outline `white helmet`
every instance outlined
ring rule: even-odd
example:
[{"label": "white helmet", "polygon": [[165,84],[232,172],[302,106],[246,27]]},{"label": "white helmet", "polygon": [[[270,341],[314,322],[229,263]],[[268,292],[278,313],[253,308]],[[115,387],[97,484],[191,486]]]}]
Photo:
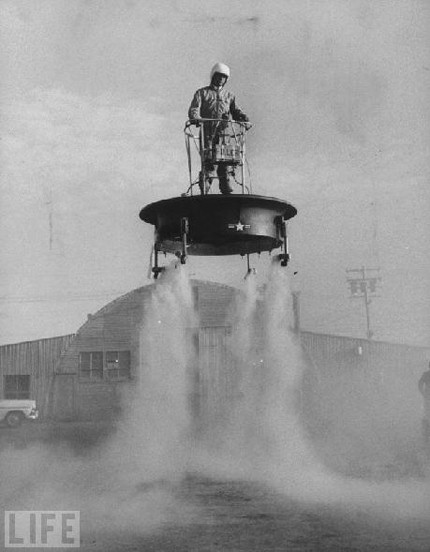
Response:
[{"label": "white helmet", "polygon": [[220,62],[217,62],[212,68],[210,75],[210,79],[212,80],[213,75],[216,73],[220,73],[224,75],[228,78],[230,77],[230,68],[226,65]]}]

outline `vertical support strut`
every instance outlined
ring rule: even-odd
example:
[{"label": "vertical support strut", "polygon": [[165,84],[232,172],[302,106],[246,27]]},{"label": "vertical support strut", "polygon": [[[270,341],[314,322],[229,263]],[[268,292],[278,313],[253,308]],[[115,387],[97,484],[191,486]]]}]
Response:
[{"label": "vertical support strut", "polygon": [[256,270],[255,268],[251,268],[250,263],[250,254],[248,253],[246,254],[247,260],[247,272],[244,278],[244,279],[248,278],[251,274],[256,274]]},{"label": "vertical support strut", "polygon": [[282,266],[286,267],[290,259],[289,248],[287,229],[287,221],[283,219],[280,215],[277,219],[278,231],[279,235],[282,240],[282,246],[283,252],[278,256]]},{"label": "vertical support strut", "polygon": [[[244,135],[241,134],[241,142],[242,146],[241,151],[241,169],[242,189],[242,194],[245,194],[246,187],[245,178],[245,161],[246,157],[245,146],[245,142]],[[242,123],[241,125],[241,133],[245,131],[242,127]]]},{"label": "vertical support strut", "polygon": [[185,264],[186,263],[187,255],[187,237],[189,233],[189,222],[187,217],[183,217],[181,220],[181,233],[182,249],[180,257],[181,264]]},{"label": "vertical support strut", "polygon": [[205,194],[205,185],[206,177],[205,170],[204,153],[204,149],[205,135],[204,137],[205,128],[204,124],[200,127],[199,136],[199,148],[201,165],[199,175],[199,185],[202,196]]},{"label": "vertical support strut", "polygon": [[164,271],[164,267],[160,267],[158,264],[158,258],[159,250],[157,246],[157,243],[155,243],[154,248],[154,266],[152,267],[152,271],[154,275],[154,279],[157,279],[160,273]]}]

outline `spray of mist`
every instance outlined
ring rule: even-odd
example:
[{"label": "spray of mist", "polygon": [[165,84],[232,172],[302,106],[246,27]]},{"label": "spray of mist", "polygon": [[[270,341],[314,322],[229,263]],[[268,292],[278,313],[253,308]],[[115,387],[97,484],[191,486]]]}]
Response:
[{"label": "spray of mist", "polygon": [[263,294],[257,287],[256,278],[246,278],[243,293],[233,308],[233,327],[230,345],[234,368],[237,374],[237,393],[232,397],[227,395],[219,399],[234,403],[224,405],[224,410],[230,411],[230,420],[220,428],[212,426],[212,443],[216,442],[216,448],[222,451],[222,463],[227,474],[264,479],[281,464],[287,462],[291,470],[292,481],[296,481],[295,466],[303,470],[304,465],[316,462],[302,434],[297,414],[297,403],[300,398],[298,391],[301,375],[299,349],[290,330],[291,295],[286,270],[274,268]]},{"label": "spray of mist", "polygon": [[68,446],[33,445],[21,450],[10,448],[0,451],[0,507],[6,510],[81,510],[83,544],[105,542],[108,534],[112,534],[111,544],[121,546],[131,535],[153,530],[164,523],[184,525],[199,516],[195,508],[177,495],[177,486],[186,472],[188,460],[187,445],[189,439],[190,423],[188,376],[189,356],[187,328],[194,324],[191,285],[183,267],[177,268],[170,266],[154,286],[150,301],[144,303],[144,317],[140,331],[140,362],[134,390],[123,395],[124,417],[118,422],[115,433],[107,442],[85,452],[84,456],[74,455]]},{"label": "spray of mist", "polygon": [[[192,354],[188,330],[196,324],[193,309],[191,286],[184,268],[175,269],[173,264],[156,284],[148,302],[144,305],[144,318],[140,332],[140,359],[136,385],[132,396],[125,396],[126,416],[120,427],[121,431],[116,443],[118,454],[114,457],[121,464],[126,463],[127,472],[133,472],[143,481],[160,479],[172,481],[180,479],[187,466],[187,444],[190,436],[191,416],[189,405],[190,387],[189,369]],[[124,457],[122,440],[128,443],[128,455]]]},{"label": "spray of mist", "polygon": [[111,440],[83,457],[74,457],[68,448],[33,446],[24,451],[9,449],[0,453],[0,502],[3,509],[80,510],[85,523],[84,538],[105,539],[109,530],[117,536],[142,533],[166,523],[187,524],[203,515],[176,493],[180,481],[191,471],[223,479],[238,479],[267,484],[279,494],[305,502],[335,505],[350,509],[366,509],[391,517],[429,517],[430,491],[427,481],[376,483],[344,477],[329,471],[317,458],[300,420],[300,392],[304,366],[300,346],[291,330],[291,296],[287,271],[273,264],[265,291],[258,290],[255,278],[248,279],[238,304],[234,305],[230,352],[236,377],[236,389],[218,397],[223,415],[209,420],[200,436],[193,435],[193,416],[190,406],[191,381],[189,368],[194,362],[189,331],[198,325],[193,308],[191,285],[184,267],[170,267],[155,285],[149,302],[144,304],[144,317],[140,331],[140,353],[139,373],[133,393],[123,396],[125,414]]},{"label": "spray of mist", "polygon": [[231,353],[238,376],[238,392],[230,405],[231,396],[219,397],[226,401],[225,410],[230,412],[230,419],[220,427],[215,419],[204,442],[205,452],[198,457],[198,468],[217,477],[233,479],[239,478],[267,484],[278,492],[303,502],[329,504],[352,510],[359,508],[373,509],[376,514],[391,517],[427,517],[430,513],[429,487],[424,481],[394,482],[373,482],[345,477],[331,471],[319,460],[301,420],[301,388],[305,365],[300,345],[291,328],[292,307],[288,271],[274,263],[271,268],[267,285],[263,292],[258,290],[256,280],[251,278],[246,280],[243,293],[234,307]]}]

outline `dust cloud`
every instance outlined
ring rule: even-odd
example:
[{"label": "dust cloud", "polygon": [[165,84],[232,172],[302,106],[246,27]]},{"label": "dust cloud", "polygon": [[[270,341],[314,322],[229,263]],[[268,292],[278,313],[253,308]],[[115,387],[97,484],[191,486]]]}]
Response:
[{"label": "dust cloud", "polygon": [[[278,492],[307,503],[322,503],[343,509],[372,511],[378,516],[391,518],[430,518],[430,483],[421,479],[378,481],[343,475],[329,468],[320,455],[302,417],[306,407],[302,384],[306,366],[298,340],[292,331],[292,307],[288,271],[273,263],[266,288],[261,294],[252,278],[246,281],[243,295],[236,307],[235,330],[231,339],[232,353],[239,376],[239,391],[228,424],[214,430],[213,446],[206,444],[206,453],[200,460],[200,468],[218,476],[247,479],[268,485]],[[359,426],[363,419],[380,415],[376,408],[370,410],[363,401],[364,414],[357,418],[357,439],[363,438],[363,432],[372,432],[367,426]],[[350,438],[347,433],[340,430],[337,436],[338,442]],[[337,452],[334,448],[329,454],[336,457]],[[401,401],[401,394],[394,399]]]},{"label": "dust cloud", "polygon": [[[7,510],[80,510],[84,545],[95,544],[100,540],[105,542],[107,534],[113,534],[113,545],[116,539],[153,530],[165,523],[184,525],[198,517],[197,509],[178,496],[177,485],[185,475],[188,462],[187,445],[191,424],[187,370],[189,358],[187,327],[194,325],[191,286],[184,267],[177,271],[172,264],[154,287],[150,302],[146,309],[140,333],[141,345],[140,373],[135,389],[123,397],[125,415],[116,426],[115,432],[108,440],[81,454],[75,454],[67,445],[31,445],[21,450],[6,448],[0,451],[0,508]],[[116,546],[122,546],[119,539]]]},{"label": "dust cloud", "polygon": [[[129,403],[112,448],[114,461],[121,469],[122,473],[135,473],[139,479],[151,481],[162,479],[173,481],[180,480],[187,468],[187,460],[192,419],[189,404],[190,390],[189,366],[192,362],[193,352],[189,337],[190,328],[196,325],[191,286],[186,273],[186,267],[177,267],[174,262],[156,284],[148,305],[145,305],[144,319],[140,333],[140,371],[134,392],[125,396],[123,400]],[[127,457],[123,453],[125,446],[128,450]]]},{"label": "dust cloud", "polygon": [[84,521],[83,538],[86,544],[105,539],[108,531],[119,541],[131,534],[143,534],[167,523],[183,525],[201,519],[205,514],[201,507],[186,501],[178,491],[180,484],[189,474],[227,480],[243,480],[270,487],[280,497],[341,508],[347,512],[367,510],[390,519],[430,517],[430,487],[426,480],[394,481],[372,481],[341,475],[328,467],[319,454],[303,420],[306,398],[303,393],[303,379],[306,365],[297,336],[292,331],[292,307],[288,271],[273,263],[265,289],[259,289],[255,278],[248,278],[237,302],[232,308],[233,317],[230,352],[236,379],[218,410],[222,415],[210,417],[197,433],[191,403],[193,380],[189,368],[197,363],[190,335],[199,325],[193,302],[192,286],[185,267],[172,264],[155,284],[145,311],[140,334],[140,372],[133,391],[123,396],[124,415],[117,425],[113,437],[82,455],[75,455],[68,446],[33,445],[21,450],[6,448],[0,451],[0,506],[6,510],[79,510]]}]

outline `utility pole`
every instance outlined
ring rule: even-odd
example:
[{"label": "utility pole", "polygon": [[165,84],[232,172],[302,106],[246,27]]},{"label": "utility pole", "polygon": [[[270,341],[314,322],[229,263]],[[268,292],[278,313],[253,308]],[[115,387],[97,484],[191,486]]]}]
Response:
[{"label": "utility pole", "polygon": [[364,302],[366,315],[367,339],[371,340],[373,336],[373,332],[371,328],[369,306],[373,297],[377,297],[377,287],[381,281],[380,272],[380,268],[366,268],[363,266],[359,269],[347,269],[347,281],[349,285],[351,293],[351,298],[362,298]]}]

